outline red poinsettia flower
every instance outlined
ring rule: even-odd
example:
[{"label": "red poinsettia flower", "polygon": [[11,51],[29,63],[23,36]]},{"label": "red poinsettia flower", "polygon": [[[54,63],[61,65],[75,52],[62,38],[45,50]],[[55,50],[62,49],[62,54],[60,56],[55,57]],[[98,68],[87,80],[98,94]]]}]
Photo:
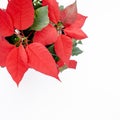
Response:
[{"label": "red poinsettia flower", "polygon": [[[72,4],[65,8],[66,9],[60,10],[60,9],[56,0],[42,0],[42,5],[45,6],[47,5],[48,7],[49,12],[48,14],[52,25],[48,27],[50,28],[46,30],[50,32],[47,32],[47,33],[52,35],[52,31],[54,34],[54,39],[49,38],[49,37],[43,41],[45,39],[40,38],[41,34],[41,31],[36,32],[34,39],[35,42],[40,42],[44,44],[45,45],[52,44],[50,43],[55,43],[54,45],[55,51],[58,56],[63,62],[65,64],[69,66],[69,60],[71,55],[72,49],[72,38],[78,39],[80,40],[86,38],[87,36],[81,29],[86,19],[86,16],[84,16],[78,13],[77,10],[76,2]],[[57,31],[57,34],[56,31],[54,29],[58,30]],[[46,32],[45,29],[44,32]],[[57,37],[57,41],[56,39]]]},{"label": "red poinsettia flower", "polygon": [[[56,64],[53,58],[50,53],[43,44],[39,43],[33,43],[29,44],[29,38],[24,35],[23,30],[27,29],[28,28],[33,24],[34,18],[34,10],[32,2],[32,0],[25,0],[21,1],[17,0],[9,0],[8,3],[7,9],[5,10],[1,10],[0,8],[0,58],[0,66],[5,66],[15,82],[16,82],[18,85],[21,80],[24,74],[28,69],[29,68],[34,68],[34,69],[43,73],[54,77],[58,79],[58,70],[56,66]],[[17,42],[14,44],[9,43],[6,37],[12,36],[10,35],[15,35],[17,39]]]}]

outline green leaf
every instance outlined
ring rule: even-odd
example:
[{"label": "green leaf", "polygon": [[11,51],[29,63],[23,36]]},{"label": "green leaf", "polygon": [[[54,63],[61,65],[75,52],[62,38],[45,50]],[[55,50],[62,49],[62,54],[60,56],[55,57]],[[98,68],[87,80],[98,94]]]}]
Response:
[{"label": "green leaf", "polygon": [[10,43],[15,45],[19,40],[19,39],[14,33],[14,35],[7,37],[6,36],[6,40]]},{"label": "green leaf", "polygon": [[38,0],[33,0],[34,9],[36,9],[42,7],[42,1]]},{"label": "green leaf", "polygon": [[73,47],[72,52],[72,56],[76,56],[82,53],[82,52],[84,52],[77,47]]},{"label": "green leaf", "polygon": [[80,40],[79,39],[77,44],[82,44],[82,41]]},{"label": "green leaf", "polygon": [[50,53],[54,54],[55,53],[54,49],[54,45],[49,45],[51,46],[47,47]]},{"label": "green leaf", "polygon": [[42,7],[41,7],[37,9],[36,9],[35,13],[35,17],[34,22],[30,29],[32,30],[39,31],[45,27],[49,24],[48,10],[48,7],[46,6]]},{"label": "green leaf", "polygon": [[72,43],[73,41],[73,47],[77,46],[77,40],[75,40],[73,39]]},{"label": "green leaf", "polygon": [[60,67],[59,70],[61,72],[62,72],[68,68],[65,64],[64,66]]},{"label": "green leaf", "polygon": [[65,8],[63,7],[65,6],[61,5],[59,6],[60,10],[63,10]]},{"label": "green leaf", "polygon": [[47,47],[47,48],[53,57],[56,62],[60,59],[59,58],[56,54],[54,49],[54,45],[51,45]]}]

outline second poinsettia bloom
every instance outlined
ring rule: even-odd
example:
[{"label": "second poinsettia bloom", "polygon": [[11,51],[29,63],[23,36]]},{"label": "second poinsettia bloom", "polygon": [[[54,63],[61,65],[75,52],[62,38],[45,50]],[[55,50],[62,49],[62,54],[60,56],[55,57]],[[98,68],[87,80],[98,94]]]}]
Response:
[{"label": "second poinsettia bloom", "polygon": [[66,7],[67,8],[60,9],[60,7],[59,7],[57,2],[55,1],[57,0],[43,0],[42,3],[44,5],[48,5],[49,15],[49,17],[52,23],[56,25],[55,26],[59,27],[56,29],[63,32],[62,33],[64,32],[64,34],[71,37],[76,39],[80,39],[80,40],[85,38],[88,36],[81,30],[83,29],[81,29],[84,24],[85,21],[87,17],[82,15],[77,12],[77,6],[75,1],[73,4],[72,4]]},{"label": "second poinsettia bloom", "polygon": [[[43,6],[48,6],[48,13],[50,21],[52,26],[49,28],[49,32],[54,32],[54,36],[56,36],[57,40],[52,39],[54,40],[52,42],[48,39],[51,39],[49,38],[46,40],[51,42],[44,45],[50,44],[53,42],[55,42],[54,45],[55,51],[58,56],[63,62],[65,64],[68,66],[69,66],[69,60],[72,53],[72,40],[73,38],[79,40],[86,38],[87,38],[87,36],[81,29],[87,17],[82,15],[77,12],[77,7],[76,2],[68,6],[64,9],[60,9],[56,0],[43,0],[42,3]],[[40,42],[45,43],[42,40],[44,39],[40,39],[41,31],[40,31],[38,32],[37,32],[34,38],[34,39],[36,42]],[[57,33],[56,33],[54,29],[56,29]]]}]

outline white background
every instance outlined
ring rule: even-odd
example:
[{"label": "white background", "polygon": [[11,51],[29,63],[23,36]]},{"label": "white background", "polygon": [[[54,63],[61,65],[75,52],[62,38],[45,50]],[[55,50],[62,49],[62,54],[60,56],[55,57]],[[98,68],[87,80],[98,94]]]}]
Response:
[{"label": "white background", "polygon": [[[78,11],[84,15],[88,16],[88,17],[84,26],[83,29],[88,36],[88,38],[83,41],[83,45],[81,47],[84,53],[81,55],[74,58],[78,61],[78,65],[76,70],[66,70],[60,74],[61,83],[54,79],[41,74],[33,70],[29,70],[25,75],[20,84],[18,88],[7,72],[5,68],[0,68],[0,120],[120,120],[120,43],[120,13],[119,0],[102,0],[98,1],[94,0],[77,0],[78,7]],[[75,1],[73,0],[59,0],[60,4],[67,5]],[[5,0],[0,0],[0,7],[4,7],[5,3]]]}]

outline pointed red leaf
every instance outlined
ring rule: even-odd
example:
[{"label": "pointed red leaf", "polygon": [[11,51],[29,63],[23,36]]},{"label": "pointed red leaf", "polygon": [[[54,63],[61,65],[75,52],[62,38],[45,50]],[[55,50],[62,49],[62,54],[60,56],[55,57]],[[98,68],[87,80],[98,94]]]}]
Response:
[{"label": "pointed red leaf", "polygon": [[56,30],[53,26],[49,24],[49,25],[41,30],[42,31],[37,31],[34,36],[33,41],[36,42],[42,43],[44,45],[49,45],[55,42],[57,39],[58,34]]},{"label": "pointed red leaf", "polygon": [[6,38],[0,36],[0,66],[6,66],[6,59],[11,50],[16,46],[14,46],[12,45],[7,42],[8,41],[4,39]]},{"label": "pointed red leaf", "polygon": [[53,23],[57,24],[60,19],[60,12],[58,4],[56,1],[57,0],[42,0],[42,5],[44,6],[48,5],[49,14],[48,12],[48,14],[50,19]]},{"label": "pointed red leaf", "polygon": [[5,11],[0,9],[0,35],[2,36],[6,36],[4,37],[12,35],[14,32],[13,25],[12,21],[10,17]]},{"label": "pointed red leaf", "polygon": [[[76,69],[77,61],[73,60],[69,60],[68,66],[66,67]],[[57,62],[58,68],[64,67],[65,64],[64,63],[62,60],[60,60]]]},{"label": "pointed red leaf", "polygon": [[68,6],[63,10],[61,12],[61,20],[66,28],[68,26],[70,25],[76,20],[77,16],[77,6],[75,1],[74,3]]},{"label": "pointed red leaf", "polygon": [[70,60],[69,62],[69,66],[67,67],[71,68],[76,69],[77,61],[74,60]]},{"label": "pointed red leaf", "polygon": [[84,24],[87,17],[88,16],[84,16],[80,14],[78,14],[76,20],[74,21],[75,22],[70,25],[72,27],[81,28]]},{"label": "pointed red leaf", "polygon": [[12,18],[14,25],[14,27],[20,30],[22,30],[26,29],[32,25],[34,20],[34,10],[32,2],[32,0],[20,0],[22,1],[18,0],[10,0],[7,7],[7,11],[10,15]]},{"label": "pointed red leaf", "polygon": [[65,27],[64,31],[66,35],[72,38],[78,39],[82,40],[80,39],[83,39],[87,38],[87,35],[79,28],[75,28],[71,26],[66,28]]},{"label": "pointed red leaf", "polygon": [[57,63],[58,67],[59,68],[64,66],[64,62],[61,60],[60,59]]},{"label": "pointed red leaf", "polygon": [[18,48],[14,48],[9,54],[7,58],[6,65],[8,71],[12,77],[14,81],[15,81],[17,85],[19,84],[25,72],[27,71],[28,67],[26,63],[27,63],[27,56],[25,50],[21,44]]},{"label": "pointed red leaf", "polygon": [[77,14],[77,18],[76,19],[71,25],[66,27],[64,30],[65,34],[70,37],[73,38],[78,39],[82,39],[87,38],[87,35],[80,29],[84,24],[85,21],[87,17],[80,14]]},{"label": "pointed red leaf", "polygon": [[56,64],[53,58],[50,53],[42,44],[38,43],[34,43],[30,44],[28,47],[27,45],[26,51],[28,55],[28,63],[30,67],[35,69],[36,70],[45,74],[56,78],[59,79],[58,76],[58,72]]},{"label": "pointed red leaf", "polygon": [[64,35],[60,35],[58,38],[58,39],[55,43],[55,51],[59,58],[68,65],[70,56],[71,56],[72,48],[72,39]]}]

